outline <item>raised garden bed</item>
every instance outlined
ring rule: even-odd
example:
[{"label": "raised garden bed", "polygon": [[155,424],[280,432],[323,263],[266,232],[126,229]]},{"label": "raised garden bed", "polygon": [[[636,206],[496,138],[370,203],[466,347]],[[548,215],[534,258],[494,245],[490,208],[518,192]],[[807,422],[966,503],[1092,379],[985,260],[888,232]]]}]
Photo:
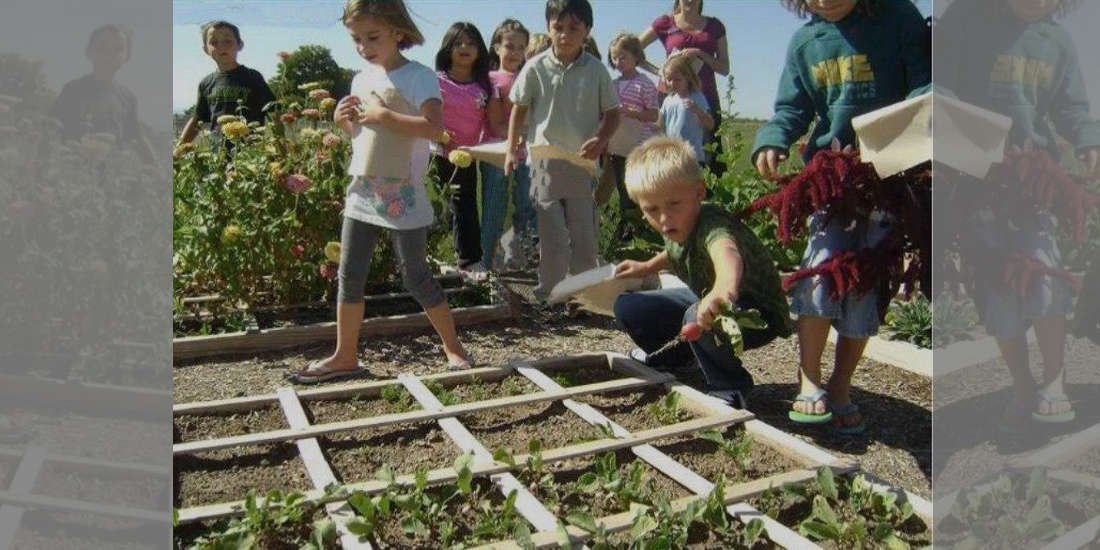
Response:
[{"label": "raised garden bed", "polygon": [[[176,419],[222,409],[239,412],[281,402],[289,420],[300,399],[311,420],[294,428],[231,436],[213,441],[176,443],[177,461],[194,454],[230,452],[296,440],[314,486],[301,492],[302,501],[325,506],[345,547],[361,536],[381,547],[427,547],[445,535],[469,545],[516,538],[542,548],[556,545],[563,534],[576,542],[594,537],[594,544],[618,544],[641,537],[665,536],[701,548],[725,548],[766,544],[767,538],[782,546],[805,546],[810,541],[774,520],[744,523],[735,519],[757,512],[745,501],[785,482],[811,482],[817,473],[801,466],[826,465],[842,474],[857,468],[786,434],[614,353],[539,361],[461,375],[454,373],[348,385],[225,400],[216,403],[176,405]],[[461,494],[477,496],[442,521],[421,527],[411,522],[409,510],[379,514],[375,507],[392,491],[419,491],[420,496],[448,494],[465,479],[473,484]],[[239,501],[205,503],[179,511],[181,522],[217,529],[210,521],[242,514],[245,505]],[[516,521],[476,535],[470,522],[453,520],[487,509],[501,517],[514,490]],[[343,489],[334,493],[318,482],[317,470],[328,471],[330,462]],[[754,438],[748,451],[735,450],[746,433]],[[326,451],[305,455],[310,441]],[[678,394],[683,402],[674,408],[668,394]],[[640,517],[631,503],[649,506]],[[707,498],[713,513],[704,519]],[[727,494],[714,491],[716,480]],[[353,504],[334,510],[343,500]]]}]

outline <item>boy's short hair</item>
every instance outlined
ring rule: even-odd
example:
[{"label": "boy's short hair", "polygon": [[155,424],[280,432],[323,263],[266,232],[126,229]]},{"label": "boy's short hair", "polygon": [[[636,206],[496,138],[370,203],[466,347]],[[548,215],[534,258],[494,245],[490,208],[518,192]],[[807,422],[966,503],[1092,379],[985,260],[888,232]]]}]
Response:
[{"label": "boy's short hair", "polygon": [[545,13],[545,17],[548,24],[557,21],[563,17],[569,15],[573,16],[583,23],[590,29],[593,27],[593,12],[590,3],[586,0],[548,0],[546,4]]},{"label": "boy's short hair", "polygon": [[132,49],[131,45],[133,33],[132,30],[125,26],[117,24],[106,24],[96,28],[90,33],[85,52],[90,52],[96,40],[102,35],[108,32],[113,32],[123,37],[126,44],[126,54],[125,59],[128,61],[131,55]]},{"label": "boy's short hair", "polygon": [[688,183],[702,182],[704,176],[692,146],[687,141],[667,136],[653,136],[635,148],[627,157],[625,168],[625,186],[630,199],[635,199],[638,194],[655,192],[666,190],[672,185]]},{"label": "boy's short hair", "polygon": [[218,20],[205,23],[201,28],[202,43],[205,50],[208,32],[212,29],[226,28],[232,32],[238,44],[242,43],[242,41],[239,29],[236,25],[224,20]]}]

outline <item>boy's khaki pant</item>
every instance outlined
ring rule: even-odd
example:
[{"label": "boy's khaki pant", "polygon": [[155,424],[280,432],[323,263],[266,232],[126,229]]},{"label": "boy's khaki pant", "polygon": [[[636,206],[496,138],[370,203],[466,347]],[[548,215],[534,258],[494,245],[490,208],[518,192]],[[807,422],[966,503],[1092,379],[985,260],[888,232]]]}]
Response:
[{"label": "boy's khaki pant", "polygon": [[544,301],[554,286],[569,274],[576,274],[597,267],[598,248],[595,203],[590,194],[586,197],[560,199],[535,202],[539,240],[540,260],[538,268],[539,283],[534,290],[535,297]]}]

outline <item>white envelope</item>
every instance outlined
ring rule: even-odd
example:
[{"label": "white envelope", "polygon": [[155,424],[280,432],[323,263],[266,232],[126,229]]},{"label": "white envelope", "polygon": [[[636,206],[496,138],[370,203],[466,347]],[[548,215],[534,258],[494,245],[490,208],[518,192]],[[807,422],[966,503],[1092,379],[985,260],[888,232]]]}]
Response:
[{"label": "white envelope", "polygon": [[1011,118],[938,93],[935,98],[934,118],[937,146],[935,152],[936,160],[979,179],[985,179],[991,164],[1004,161],[1004,150],[1012,122]]},{"label": "white envelope", "polygon": [[619,126],[609,142],[607,149],[608,153],[625,157],[636,147],[641,143],[641,138],[644,131],[645,123],[636,119],[630,117],[622,116]]},{"label": "white envelope", "polygon": [[597,163],[593,160],[586,159],[576,152],[566,151],[556,145],[548,144],[541,144],[537,145],[530,145],[528,149],[532,161],[557,159],[566,161],[579,167],[589,172],[594,178],[598,178],[601,172]]},{"label": "white envelope", "polygon": [[614,278],[615,265],[608,264],[564,279],[552,289],[548,298],[548,303],[560,303],[572,298],[579,302],[584,308],[598,314],[610,316],[614,315],[613,311],[615,299],[624,292],[641,289],[645,282],[643,278],[630,278],[618,279]]},{"label": "white envelope", "polygon": [[872,164],[879,177],[886,178],[930,160],[932,156],[932,92],[896,103],[853,118],[852,124],[859,139],[861,160]]},{"label": "white envelope", "polygon": [[456,149],[468,152],[474,160],[489,163],[503,170],[507,151],[507,141],[494,141],[471,146],[461,146]]}]

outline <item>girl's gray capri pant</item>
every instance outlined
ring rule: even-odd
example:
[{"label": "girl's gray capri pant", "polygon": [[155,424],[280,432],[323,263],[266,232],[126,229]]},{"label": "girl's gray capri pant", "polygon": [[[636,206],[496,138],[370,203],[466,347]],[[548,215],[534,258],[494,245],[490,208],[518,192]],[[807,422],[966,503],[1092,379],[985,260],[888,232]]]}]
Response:
[{"label": "girl's gray capri pant", "polygon": [[[368,276],[371,260],[380,234],[387,229],[360,221],[344,217],[341,235],[341,254],[339,270],[338,299],[341,303],[358,303],[363,301],[365,284]],[[404,230],[389,229],[404,287],[421,306],[426,309],[437,306],[445,301],[445,297],[441,287],[431,272],[426,257],[427,227]]]}]

